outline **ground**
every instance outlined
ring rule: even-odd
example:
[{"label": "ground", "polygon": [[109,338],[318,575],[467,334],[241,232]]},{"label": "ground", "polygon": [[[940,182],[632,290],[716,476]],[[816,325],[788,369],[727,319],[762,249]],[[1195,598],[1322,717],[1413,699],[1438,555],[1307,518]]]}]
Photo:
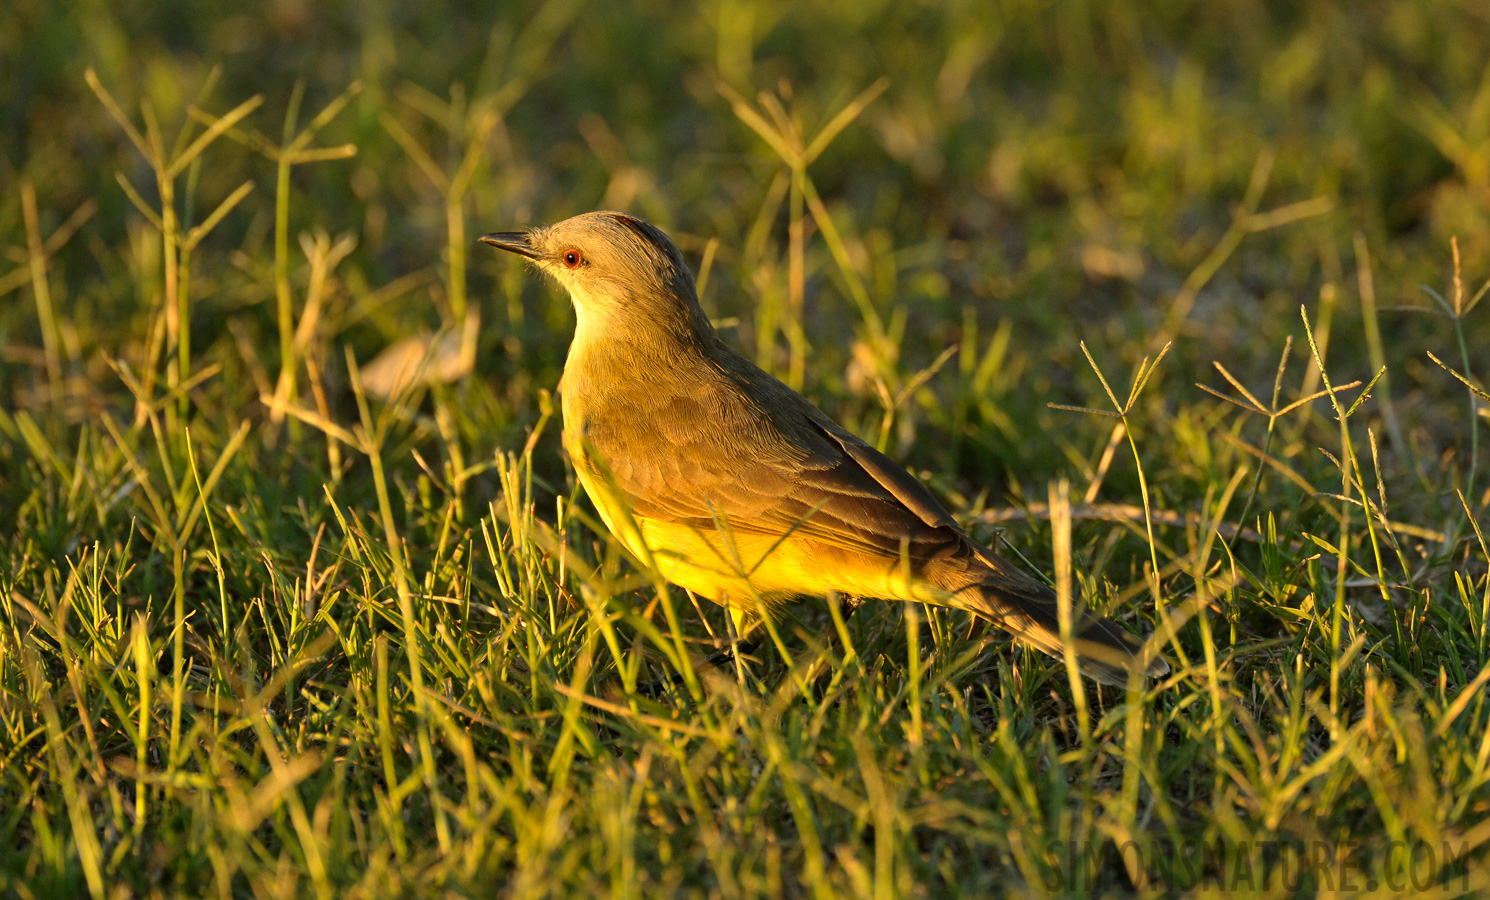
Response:
[{"label": "ground", "polygon": [[[1487,706],[1490,302],[1490,17],[1480,1],[1142,4],[1124,0],[965,2],[455,3],[18,3],[0,9],[0,824],[0,894],[27,896],[914,896],[1046,894],[1490,889],[1490,710]],[[807,603],[739,666],[699,667],[728,632],[717,609],[697,609],[604,534],[559,450],[556,392],[573,313],[555,288],[474,237],[599,208],[628,209],[672,233],[699,274],[704,304],[726,338],[923,478],[964,525],[1160,648],[1172,674],[1122,690],[1070,679],[1063,664],[921,605]]]}]

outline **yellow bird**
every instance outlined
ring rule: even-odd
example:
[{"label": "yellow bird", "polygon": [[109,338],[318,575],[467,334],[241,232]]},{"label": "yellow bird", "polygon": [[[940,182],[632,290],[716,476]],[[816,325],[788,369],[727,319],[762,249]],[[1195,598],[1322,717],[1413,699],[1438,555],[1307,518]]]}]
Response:
[{"label": "yellow bird", "polygon": [[[1048,587],[971,538],[919,481],[721,340],[699,306],[693,277],[676,246],[662,231],[635,216],[593,211],[544,228],[484,235],[481,241],[525,257],[569,291],[578,320],[562,378],[563,442],[583,486],[610,532],[639,559],[651,559],[668,581],[726,607],[742,635],[774,608],[801,597],[826,595],[922,601],[969,611],[1009,631],[1015,638],[1060,658],[1063,651],[1056,596]],[[1141,658],[1141,641],[1110,621],[1075,610],[1070,635],[1080,670],[1098,681],[1121,685]],[[1146,665],[1149,676],[1169,671],[1157,656]]]}]

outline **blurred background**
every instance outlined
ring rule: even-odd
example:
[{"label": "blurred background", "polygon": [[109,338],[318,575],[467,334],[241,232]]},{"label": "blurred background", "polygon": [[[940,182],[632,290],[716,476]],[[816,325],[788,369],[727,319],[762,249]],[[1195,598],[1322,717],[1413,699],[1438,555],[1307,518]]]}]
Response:
[{"label": "blurred background", "polygon": [[[882,407],[873,376],[897,388],[954,342],[986,345],[1005,322],[1013,339],[975,401],[907,403],[892,442],[924,469],[986,481],[1013,467],[1039,482],[1063,456],[1042,433],[1071,419],[1044,409],[1045,400],[1097,405],[1078,341],[1121,372],[1172,336],[1180,339],[1162,374],[1171,404],[1188,403],[1215,358],[1263,391],[1301,304],[1317,304],[1324,284],[1339,290],[1336,359],[1351,378],[1369,376],[1357,291],[1360,250],[1369,253],[1378,308],[1432,305],[1419,284],[1450,293],[1451,239],[1457,235],[1471,291],[1490,269],[1490,13],[1473,0],[1388,3],[879,2],[501,3],[10,2],[0,15],[0,239],[15,270],[0,316],[0,392],[22,407],[46,393],[43,342],[29,287],[21,185],[33,184],[43,242],[83,206],[87,217],[47,263],[71,417],[123,391],[103,357],[144,364],[164,281],[149,244],[159,239],[114,179],[122,171],[149,206],[160,202],[152,169],[83,78],[89,68],[143,134],[142,103],[152,108],[167,150],[180,132],[262,94],[263,103],[180,172],[175,192],[185,231],[246,181],[256,188],[204,236],[192,257],[188,334],[196,358],[222,364],[229,383],[249,388],[276,378],[275,159],[240,138],[250,131],[279,146],[292,105],[296,132],[355,84],[361,90],[314,134],[313,147],[355,146],[355,155],[289,167],[287,235],[296,296],[310,276],[300,234],[350,238],[306,353],[339,372],[345,343],[365,362],[402,337],[452,325],[451,215],[465,231],[460,296],[481,314],[474,358],[486,407],[481,442],[509,446],[533,420],[536,389],[555,385],[568,335],[567,303],[512,262],[472,243],[479,233],[610,207],[638,212],[674,234],[697,268],[713,240],[706,307],[751,354],[788,376],[794,347],[811,351],[804,387],[855,428],[874,430]],[[800,301],[791,296],[789,165],[731,107],[735,95],[772,122],[757,94],[768,91],[809,143],[830,118],[883,78],[883,88],[804,170],[839,231],[842,260],[807,210]],[[1404,404],[1405,430],[1434,459],[1467,425],[1459,396],[1417,348],[1443,345],[1440,319],[1383,311],[1392,392],[1427,402]],[[1490,331],[1484,315],[1466,325],[1479,370],[1490,369]],[[1227,235],[1241,216],[1282,209],[1276,227]],[[916,444],[916,426],[930,418],[947,439]],[[930,386],[977,374],[950,364]],[[875,343],[872,316],[891,338]],[[1178,297],[1188,314],[1168,322]]]}]

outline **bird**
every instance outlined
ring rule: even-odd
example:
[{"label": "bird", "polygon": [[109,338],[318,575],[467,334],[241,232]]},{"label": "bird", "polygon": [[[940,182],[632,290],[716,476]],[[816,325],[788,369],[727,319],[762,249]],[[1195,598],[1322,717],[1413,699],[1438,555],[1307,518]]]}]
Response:
[{"label": "bird", "polygon": [[[604,526],[635,558],[655,568],[668,582],[725,607],[739,636],[803,598],[828,597],[916,601],[960,609],[1008,631],[1015,640],[1062,659],[1064,651],[1057,595],[1050,587],[974,539],[919,480],[719,337],[699,303],[694,277],[674,242],[653,224],[625,212],[587,212],[546,227],[486,234],[479,241],[524,258],[567,291],[575,311],[575,329],[559,385],[563,445]],[[1122,626],[1073,606],[1069,633],[1079,671],[1102,684],[1126,685],[1133,667],[1152,677],[1168,673],[1167,663]]]}]

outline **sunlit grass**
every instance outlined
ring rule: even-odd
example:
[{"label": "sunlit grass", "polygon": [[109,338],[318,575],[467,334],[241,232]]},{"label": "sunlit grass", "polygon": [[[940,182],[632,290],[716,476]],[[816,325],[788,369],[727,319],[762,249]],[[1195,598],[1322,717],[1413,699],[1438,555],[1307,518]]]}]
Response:
[{"label": "sunlit grass", "polygon": [[[1407,4],[1368,13],[1316,4],[1294,19],[1249,19],[1210,3],[1192,17],[1113,2],[922,6],[722,2],[690,17],[653,3],[602,6],[550,0],[510,10],[351,11],[255,18],[201,3],[169,21],[149,7],[72,13],[66,3],[0,14],[0,51],[30,74],[0,86],[8,137],[0,149],[0,662],[0,893],[30,896],[698,895],[907,896],[1184,891],[1206,883],[1248,890],[1483,892],[1490,831],[1490,581],[1484,444],[1490,201],[1484,193],[1490,23],[1468,6]],[[555,390],[572,319],[562,296],[469,236],[615,204],[655,219],[684,246],[722,334],[926,480],[968,527],[1074,597],[1147,636],[1172,673],[1119,691],[1072,679],[1073,668],[921,605],[807,603],[739,666],[703,668],[729,628],[610,541],[562,461]]]}]

